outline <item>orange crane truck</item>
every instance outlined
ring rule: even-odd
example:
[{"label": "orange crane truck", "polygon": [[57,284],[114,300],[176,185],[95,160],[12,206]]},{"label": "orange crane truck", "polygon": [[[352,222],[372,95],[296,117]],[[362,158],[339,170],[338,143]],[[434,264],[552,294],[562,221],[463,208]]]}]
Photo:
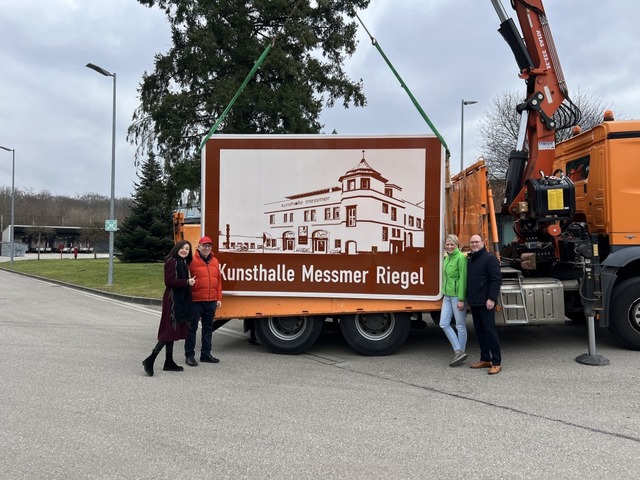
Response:
[{"label": "orange crane truck", "polygon": [[516,147],[510,156],[501,215],[513,225],[514,241],[500,243],[486,165],[482,161],[450,177],[447,156],[435,136],[347,137],[334,135],[300,136],[283,135],[239,136],[215,135],[208,140],[202,154],[201,224],[189,224],[177,213],[174,218],[175,239],[186,238],[196,243],[201,234],[211,237],[222,268],[225,300],[217,318],[252,320],[259,341],[276,353],[302,353],[313,345],[326,321],[336,321],[348,345],[363,355],[385,355],[397,351],[406,340],[412,321],[422,320],[429,314],[438,318],[444,233],[455,232],[464,246],[472,234],[481,233],[502,263],[503,282],[496,323],[508,325],[565,323],[566,317],[595,319],[628,348],[640,349],[640,223],[633,212],[640,211],[640,191],[636,185],[640,172],[640,121],[608,121],[556,145],[555,131],[579,124],[580,112],[570,99],[541,0],[512,0],[522,35],[499,1],[491,0],[501,22],[499,30],[513,51],[527,93],[519,109],[521,125]]},{"label": "orange crane truck", "polygon": [[[510,3],[516,11],[522,33],[522,38],[498,0],[491,0],[501,21],[500,31],[511,48],[526,86],[526,99],[517,109],[521,114],[521,127],[516,147],[509,159],[502,213],[512,217],[516,239],[501,249],[502,262],[513,268],[518,285],[512,289],[521,293],[520,283],[538,280],[543,277],[562,281],[562,295],[566,313],[570,318],[598,316],[599,325],[608,328],[619,341],[631,348],[640,350],[640,223],[633,212],[640,208],[640,192],[635,185],[640,169],[640,121],[606,121],[555,146],[555,134],[558,129],[571,127],[579,123],[580,111],[570,100],[543,5],[541,0],[514,0]],[[511,308],[503,306],[505,316],[524,323],[531,314],[526,301],[507,302]],[[523,296],[517,292],[511,299]]]}]

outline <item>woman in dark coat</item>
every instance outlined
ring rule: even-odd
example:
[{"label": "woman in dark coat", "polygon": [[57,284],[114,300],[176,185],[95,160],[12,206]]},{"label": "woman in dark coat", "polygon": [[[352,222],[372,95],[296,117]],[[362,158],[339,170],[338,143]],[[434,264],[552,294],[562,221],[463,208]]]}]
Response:
[{"label": "woman in dark coat", "polygon": [[177,243],[166,258],[164,269],[164,277],[165,289],[163,297],[161,318],[158,333],[158,341],[150,356],[142,362],[145,372],[150,376],[154,375],[153,365],[158,354],[165,346],[166,358],[163,370],[168,371],[183,371],[183,367],[176,364],[173,359],[173,345],[176,340],[186,339],[189,331],[189,323],[193,313],[191,288],[195,281],[195,277],[191,277],[188,266],[191,262],[192,256],[191,244],[184,240]]}]

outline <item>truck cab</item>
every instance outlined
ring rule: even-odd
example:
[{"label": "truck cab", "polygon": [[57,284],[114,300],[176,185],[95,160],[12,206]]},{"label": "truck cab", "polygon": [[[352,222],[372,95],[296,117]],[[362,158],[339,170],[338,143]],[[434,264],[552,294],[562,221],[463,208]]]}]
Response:
[{"label": "truck cab", "polygon": [[640,174],[640,120],[625,121],[606,121],[557,145],[554,170],[568,176],[575,186],[575,209],[574,222],[584,223],[589,233],[597,235],[598,254],[601,265],[601,291],[603,306],[599,318],[600,326],[607,326],[618,340],[631,348],[640,349],[640,223],[637,218],[640,207],[640,190],[637,185]]}]

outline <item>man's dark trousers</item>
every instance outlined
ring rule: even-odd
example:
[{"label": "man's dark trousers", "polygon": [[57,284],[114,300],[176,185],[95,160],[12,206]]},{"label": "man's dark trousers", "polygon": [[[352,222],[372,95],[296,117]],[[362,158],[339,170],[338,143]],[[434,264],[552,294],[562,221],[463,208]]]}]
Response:
[{"label": "man's dark trousers", "polygon": [[194,315],[191,320],[189,334],[185,342],[185,355],[187,358],[195,355],[196,337],[199,320],[201,320],[202,326],[202,336],[201,355],[211,353],[212,345],[213,320],[216,310],[216,300],[209,302],[193,302],[194,311]]},{"label": "man's dark trousers", "polygon": [[501,365],[501,357],[500,346],[495,323],[495,309],[489,310],[484,306],[471,306],[471,310],[475,333],[477,337],[481,352],[480,361],[491,361],[493,365]]}]

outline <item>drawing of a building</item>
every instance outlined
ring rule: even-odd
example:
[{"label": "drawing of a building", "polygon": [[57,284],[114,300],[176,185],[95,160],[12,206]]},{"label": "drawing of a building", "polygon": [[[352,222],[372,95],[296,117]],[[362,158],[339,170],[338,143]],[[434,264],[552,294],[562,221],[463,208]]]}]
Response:
[{"label": "drawing of a building", "polygon": [[290,195],[279,201],[264,204],[264,226],[263,245],[257,245],[267,252],[358,254],[363,253],[383,253],[398,254],[408,250],[424,247],[424,207],[401,198],[402,187],[391,182],[368,164],[364,156],[357,165],[338,178],[338,185],[312,191]]}]

